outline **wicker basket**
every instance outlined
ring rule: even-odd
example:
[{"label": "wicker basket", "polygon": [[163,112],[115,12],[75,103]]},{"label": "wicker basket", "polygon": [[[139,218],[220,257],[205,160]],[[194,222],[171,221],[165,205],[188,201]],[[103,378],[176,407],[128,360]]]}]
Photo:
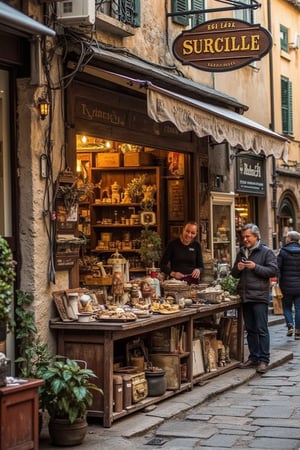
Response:
[{"label": "wicker basket", "polygon": [[209,291],[211,292],[199,291],[197,295],[198,298],[201,299],[209,301],[211,303],[221,303],[223,298],[223,292],[217,291]]},{"label": "wicker basket", "polygon": [[167,282],[162,283],[163,292],[165,297],[170,296],[174,297],[177,303],[179,299],[183,297],[188,298],[190,294],[190,291],[191,287],[185,282],[178,283],[174,283],[166,281]]}]

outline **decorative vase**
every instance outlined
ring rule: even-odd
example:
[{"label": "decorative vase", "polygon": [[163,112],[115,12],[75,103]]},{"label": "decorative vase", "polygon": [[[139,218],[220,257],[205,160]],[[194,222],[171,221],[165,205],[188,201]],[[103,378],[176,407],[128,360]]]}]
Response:
[{"label": "decorative vase", "polygon": [[86,419],[87,418],[82,418],[76,419],[74,423],[71,424],[69,420],[67,419],[50,418],[48,426],[50,438],[53,445],[60,446],[73,446],[81,444],[83,441],[87,432],[88,425]]}]

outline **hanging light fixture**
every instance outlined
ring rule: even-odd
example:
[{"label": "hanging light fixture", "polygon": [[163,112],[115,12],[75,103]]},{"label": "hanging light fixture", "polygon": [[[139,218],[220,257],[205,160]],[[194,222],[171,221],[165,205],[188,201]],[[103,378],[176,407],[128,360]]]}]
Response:
[{"label": "hanging light fixture", "polygon": [[38,100],[37,104],[41,120],[45,120],[45,118],[49,115],[50,109],[50,104],[46,98],[47,97],[39,97]]}]

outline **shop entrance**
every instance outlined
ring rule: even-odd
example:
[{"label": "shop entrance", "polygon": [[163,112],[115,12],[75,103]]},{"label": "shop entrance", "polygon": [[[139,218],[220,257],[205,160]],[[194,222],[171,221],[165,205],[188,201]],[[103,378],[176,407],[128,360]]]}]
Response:
[{"label": "shop entrance", "polygon": [[148,260],[141,248],[142,240],[145,241],[145,232],[150,239],[160,239],[162,248],[168,240],[178,236],[187,216],[185,172],[186,156],[182,153],[158,149],[90,136],[77,134],[76,139],[76,168],[78,185],[85,188],[78,207],[78,234],[84,237],[86,244],[82,250],[81,280],[86,279],[86,273],[90,274],[95,272],[95,266],[100,273],[99,263],[101,263],[102,277],[108,260],[114,252],[120,252],[129,263],[127,278],[131,279],[144,275],[149,264],[158,265],[160,256],[153,246],[155,242],[148,243],[152,250]]},{"label": "shop entrance", "polygon": [[285,198],[281,203],[280,207],[279,208],[279,236],[280,244],[281,246],[285,244],[285,239],[287,235],[288,231],[293,230],[295,225],[295,213],[293,205],[289,198]]}]

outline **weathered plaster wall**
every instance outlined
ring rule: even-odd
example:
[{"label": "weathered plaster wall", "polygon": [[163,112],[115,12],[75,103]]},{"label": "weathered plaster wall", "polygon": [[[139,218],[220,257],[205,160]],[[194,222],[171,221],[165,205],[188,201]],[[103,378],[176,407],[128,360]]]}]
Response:
[{"label": "weathered plaster wall", "polygon": [[[50,249],[46,224],[50,213],[47,206],[44,202],[45,194],[46,180],[40,178],[40,155],[47,152],[45,145],[45,136],[48,132],[49,118],[40,121],[36,105],[36,101],[43,89],[30,86],[30,79],[23,79],[18,81],[18,116],[23,118],[18,123],[18,149],[20,218],[20,239],[21,259],[18,263],[20,270],[20,288],[24,291],[33,293],[35,298],[34,306],[36,322],[43,341],[47,341],[49,332],[48,324],[49,320],[54,314],[51,293],[54,290],[64,289],[68,288],[68,274],[64,272],[56,272],[56,284],[50,283],[48,278]],[[55,179],[61,166],[61,148],[64,143],[64,123],[61,116],[60,99],[60,92],[56,90],[54,105],[55,120],[53,124],[52,140],[53,144],[53,175]],[[50,347],[54,342],[49,341]],[[46,221],[43,220],[46,214]]]}]

